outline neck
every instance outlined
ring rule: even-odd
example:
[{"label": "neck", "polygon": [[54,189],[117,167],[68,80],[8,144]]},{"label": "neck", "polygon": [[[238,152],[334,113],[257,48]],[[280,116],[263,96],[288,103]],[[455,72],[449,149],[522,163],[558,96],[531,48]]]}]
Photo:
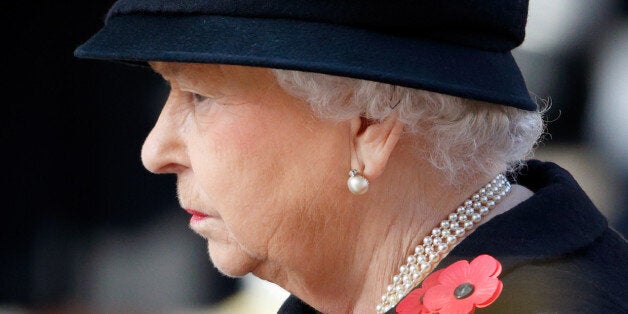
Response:
[{"label": "neck", "polygon": [[[382,295],[386,293],[386,289],[392,282],[393,276],[399,274],[399,267],[406,264],[407,257],[413,254],[416,246],[422,243],[423,239],[463,202],[493,178],[491,177],[481,177],[464,186],[455,186],[433,184],[439,179],[425,180],[427,172],[421,172],[425,175],[420,181],[429,183],[416,189],[423,192],[412,200],[397,205],[391,212],[397,214],[391,220],[378,220],[380,227],[382,221],[388,221],[395,222],[379,229],[383,232],[382,236],[378,237],[379,241],[365,277],[360,298],[355,304],[353,312],[360,313],[375,313],[375,306],[381,302]],[[438,178],[440,172],[434,172],[431,177]]]},{"label": "neck", "polygon": [[[429,175],[438,178],[439,172],[423,171],[421,181],[425,185],[416,187],[415,191],[421,191],[421,195],[401,195],[399,191],[408,191],[399,187],[399,183],[382,185],[371,190],[347,211],[355,215],[349,218],[350,224],[339,233],[325,232],[321,240],[328,246],[321,246],[319,256],[310,261],[310,267],[304,267],[302,258],[294,267],[278,266],[260,270],[257,275],[277,283],[322,313],[373,313],[391,279],[399,270],[399,266],[405,264],[405,260],[424,237],[467,198],[489,181],[491,177],[482,177],[465,186],[456,187],[433,184],[436,180],[425,180]],[[524,188],[513,189],[514,193],[482,220],[482,224],[495,215],[506,211],[528,197],[531,192]],[[378,182],[404,182],[404,178],[383,178]]]}]

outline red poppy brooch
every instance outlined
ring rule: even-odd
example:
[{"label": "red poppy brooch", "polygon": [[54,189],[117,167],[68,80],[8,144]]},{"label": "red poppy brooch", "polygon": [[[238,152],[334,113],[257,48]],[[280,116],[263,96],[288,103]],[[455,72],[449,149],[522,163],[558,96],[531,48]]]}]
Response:
[{"label": "red poppy brooch", "polygon": [[422,282],[421,286],[408,294],[396,307],[396,312],[400,314],[434,313],[447,314],[464,314],[473,313],[476,308],[483,308],[493,303],[499,296],[503,287],[502,282],[497,278],[502,269],[501,264],[494,258],[488,255],[480,255],[470,262],[463,260],[456,262],[445,268],[432,273]]}]

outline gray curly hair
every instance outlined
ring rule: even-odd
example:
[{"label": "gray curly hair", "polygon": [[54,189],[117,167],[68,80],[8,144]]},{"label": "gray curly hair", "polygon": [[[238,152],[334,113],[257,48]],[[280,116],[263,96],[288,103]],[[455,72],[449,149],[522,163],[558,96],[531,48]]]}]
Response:
[{"label": "gray curly hair", "polygon": [[428,143],[427,148],[418,148],[417,152],[439,170],[453,183],[458,178],[480,174],[493,175],[497,172],[516,170],[525,158],[532,154],[535,145],[544,131],[543,110],[531,112],[509,107],[432,92],[371,81],[307,72],[274,69],[273,72],[282,88],[292,95],[307,102],[320,118],[344,120],[358,116],[381,121],[396,111],[400,120],[406,125],[404,132],[421,136]]}]

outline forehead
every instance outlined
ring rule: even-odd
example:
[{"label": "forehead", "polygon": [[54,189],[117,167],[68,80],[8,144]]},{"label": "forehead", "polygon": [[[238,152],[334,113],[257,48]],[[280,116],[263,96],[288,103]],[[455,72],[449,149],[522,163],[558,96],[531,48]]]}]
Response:
[{"label": "forehead", "polygon": [[199,89],[207,93],[219,93],[223,95],[241,95],[268,97],[273,93],[281,93],[283,92],[272,72],[267,68],[236,65],[197,63],[157,62],[149,62],[150,66],[166,80],[172,83],[176,82],[178,88],[191,89]]},{"label": "forehead", "polygon": [[254,85],[260,81],[271,82],[276,81],[271,71],[267,68],[220,64],[196,63],[162,62],[157,62],[151,61],[149,64],[155,72],[159,73],[166,79],[202,81],[224,82],[227,81],[236,81],[242,84],[250,84]]},{"label": "forehead", "polygon": [[176,74],[176,72],[180,71],[180,66],[177,65],[173,63],[161,62],[156,62],[150,61],[152,62],[148,62],[148,63],[153,70],[158,73],[164,76],[169,75]]},{"label": "forehead", "polygon": [[201,72],[213,72],[221,70],[220,66],[215,64],[188,63],[170,62],[156,62],[152,61],[148,63],[154,71],[160,74],[165,77],[174,77],[193,74]]}]

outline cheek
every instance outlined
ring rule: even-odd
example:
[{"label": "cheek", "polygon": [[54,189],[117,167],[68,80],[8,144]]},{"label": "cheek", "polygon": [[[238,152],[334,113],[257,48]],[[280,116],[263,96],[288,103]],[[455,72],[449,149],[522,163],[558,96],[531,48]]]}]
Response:
[{"label": "cheek", "polygon": [[[344,184],[343,173],[343,164],[349,164],[349,155],[334,124],[307,120],[298,115],[287,116],[266,110],[253,114],[254,118],[248,119],[243,115],[237,115],[237,118],[221,120],[209,125],[199,133],[193,164],[194,173],[206,198],[220,214],[233,237],[250,251],[262,258],[268,253],[268,246],[272,239],[286,243],[296,240],[295,233],[304,234],[304,228],[315,228],[314,223],[322,220],[308,215],[310,219],[303,220],[303,212],[309,208],[331,203]],[[312,208],[317,215],[325,213]]]},{"label": "cheek", "polygon": [[[280,214],[282,208],[278,206],[282,181],[285,174],[280,165],[290,157],[290,149],[284,145],[288,132],[271,126],[263,113],[245,115],[241,111],[237,113],[225,113],[213,123],[198,126],[194,144],[189,146],[194,175],[203,196],[214,209],[218,211],[233,237],[252,251],[261,251],[271,234],[267,234],[272,229],[272,224]],[[246,118],[253,116],[257,118]]]},{"label": "cheek", "polygon": [[196,177],[202,188],[211,200],[226,205],[246,201],[246,197],[239,198],[235,196],[245,192],[250,193],[257,176],[261,176],[266,169],[267,160],[273,157],[262,154],[266,151],[262,144],[264,132],[260,132],[260,126],[252,123],[237,123],[231,119],[223,119],[217,122],[205,125],[199,130],[193,150],[190,154],[195,156],[192,166]]}]

